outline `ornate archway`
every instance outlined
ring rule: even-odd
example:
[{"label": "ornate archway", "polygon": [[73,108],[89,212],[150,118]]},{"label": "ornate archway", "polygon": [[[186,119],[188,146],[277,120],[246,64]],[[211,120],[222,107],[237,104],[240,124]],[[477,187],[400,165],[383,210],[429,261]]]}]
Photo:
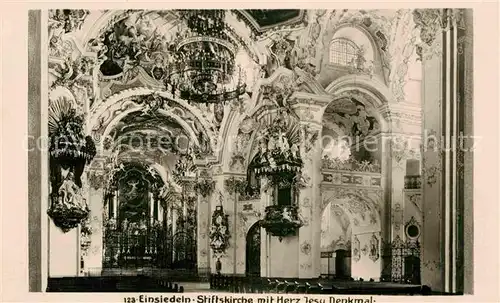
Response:
[{"label": "ornate archway", "polygon": [[[381,222],[380,206],[382,201],[379,191],[360,190],[345,188],[323,186],[322,191],[323,201],[321,210],[324,218],[318,224],[322,225],[322,260],[329,257],[328,262],[333,262],[338,266],[342,266],[342,274],[350,274],[353,278],[374,279],[380,279],[382,268],[381,259],[382,255]],[[342,231],[333,237],[329,237],[323,234],[332,228],[331,221],[338,225]],[[339,249],[347,253],[335,257],[335,261],[333,261],[332,254]]]}]

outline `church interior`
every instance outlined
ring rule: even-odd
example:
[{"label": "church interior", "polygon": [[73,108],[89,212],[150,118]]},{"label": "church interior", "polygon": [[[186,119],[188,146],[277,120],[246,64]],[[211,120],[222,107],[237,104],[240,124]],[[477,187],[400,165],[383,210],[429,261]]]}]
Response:
[{"label": "church interior", "polygon": [[473,156],[461,134],[472,134],[472,11],[467,9],[331,10],[266,9],[244,10],[57,10],[46,11],[48,30],[48,75],[49,195],[43,215],[48,224],[42,241],[48,243],[43,291],[146,291],[176,292],[201,291],[319,293],[464,294],[472,290],[472,195],[466,191]]}]

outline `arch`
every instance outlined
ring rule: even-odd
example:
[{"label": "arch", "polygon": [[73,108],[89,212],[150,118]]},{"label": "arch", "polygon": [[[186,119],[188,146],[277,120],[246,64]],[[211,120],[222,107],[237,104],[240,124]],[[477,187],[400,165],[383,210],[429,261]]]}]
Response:
[{"label": "arch", "polygon": [[167,171],[164,166],[159,163],[155,160],[150,157],[145,156],[141,157],[134,156],[133,158],[127,155],[128,154],[126,151],[125,153],[119,154],[117,158],[118,163],[122,163],[134,161],[140,162],[147,165],[149,167],[156,171],[156,172],[161,178],[164,184],[168,184],[168,177],[169,175]]},{"label": "arch", "polygon": [[329,84],[325,90],[329,94],[336,94],[339,90],[344,89],[363,89],[376,97],[374,99],[376,107],[389,103],[393,102],[393,98],[391,93],[386,85],[377,80],[372,78],[367,75],[345,75],[333,81]]},{"label": "arch", "polygon": [[261,245],[261,231],[260,222],[255,222],[249,229],[246,235],[245,254],[245,272],[247,276],[256,276],[260,277],[261,273],[260,259]]},{"label": "arch", "polygon": [[[188,104],[185,100],[174,98],[172,96],[169,92],[163,91],[158,91],[143,87],[139,88],[134,88],[122,91],[109,97],[104,101],[94,107],[91,111],[91,116],[89,120],[89,129],[92,129],[99,125],[100,120],[110,121],[117,112],[122,112],[135,106],[137,110],[143,107],[130,100],[134,97],[156,94],[163,98],[167,99],[169,102],[173,102],[173,105],[169,108],[179,109],[192,115],[195,123],[199,124],[204,137],[211,145],[213,149],[215,145],[215,137],[213,129],[205,118],[201,111],[197,108]],[[179,117],[176,118],[180,120],[186,120]],[[181,125],[188,125],[185,121]],[[161,110],[165,113],[168,110]],[[115,120],[116,122],[120,120]]]},{"label": "arch", "polygon": [[[130,168],[129,170],[135,170],[135,171],[148,173],[146,175],[148,183],[152,183],[160,181],[158,178],[160,178],[163,183],[166,184],[166,177],[165,179],[161,176],[160,171],[157,166],[155,167],[146,161],[137,161],[137,158],[130,159],[124,158],[118,158],[117,165],[123,165]],[[116,179],[117,175],[122,174],[126,174],[125,168],[123,169],[118,169],[113,171],[111,177],[112,183],[117,181],[120,179]]]},{"label": "arch", "polygon": [[[162,115],[173,119],[186,131],[193,142],[195,142],[196,146],[200,146],[200,142],[199,142],[198,138],[191,127],[182,119],[178,116],[169,111],[164,110],[159,108],[158,113]],[[123,112],[114,118],[106,127],[103,133],[103,138],[107,138],[112,130],[120,120],[127,116],[128,114],[142,110],[142,108],[134,108]]]},{"label": "arch", "polygon": [[[362,278],[366,280],[373,278],[379,279],[382,273],[382,264],[380,256],[381,246],[380,238],[382,225],[381,223],[380,204],[376,204],[365,194],[360,193],[359,190],[351,189],[334,189],[331,196],[323,200],[325,206],[329,204],[338,206],[349,217],[350,223],[350,238],[351,242],[350,253],[343,256],[342,261],[339,259],[339,265],[345,266],[350,269],[343,273],[349,273],[354,278]],[[360,224],[358,220],[363,220],[364,224]],[[377,202],[382,203],[381,197]],[[374,245],[372,238],[375,238]]]},{"label": "arch", "polygon": [[[375,191],[358,190],[353,188],[348,188],[326,187],[324,186],[321,188],[323,197],[321,207],[321,214],[325,210],[326,206],[331,203],[340,207],[349,218],[353,232],[364,231],[377,232],[381,231],[382,224],[381,219],[381,210],[383,201],[379,191],[375,192]],[[357,228],[355,223],[356,215],[362,212],[365,212],[365,220],[371,223],[361,228]]]},{"label": "arch", "polygon": [[[386,86],[382,83],[365,75],[347,75],[339,78],[329,84],[326,90],[329,94],[339,97],[350,92],[354,92],[361,97],[359,101],[366,106],[373,108],[376,118],[380,125],[382,132],[390,132],[392,128],[390,122],[382,115],[381,110],[385,105],[392,102],[392,95]],[[325,110],[332,103],[336,101],[339,98],[336,98],[323,108]],[[323,110],[322,118],[323,120],[324,112]]]},{"label": "arch", "polygon": [[[147,128],[143,128],[139,129],[132,130],[122,133],[117,137],[115,139],[110,148],[105,148],[108,146],[103,146],[107,151],[122,153],[118,149],[125,145],[131,145],[129,149],[134,150],[133,142],[124,142],[123,139],[130,139],[129,136],[133,138],[141,138],[141,143],[151,144],[151,141],[146,141],[149,139],[156,139],[158,140],[164,138],[163,135],[168,135],[169,140],[174,137],[171,131],[166,129],[164,130]],[[172,151],[163,149],[162,143],[170,143],[168,142],[157,142],[157,148],[162,152],[168,151]],[[171,144],[175,142],[170,141]],[[148,148],[152,146],[146,146]],[[137,134],[137,136],[134,135]]]},{"label": "arch", "polygon": [[[356,43],[367,45],[367,50],[365,53],[365,58],[370,58],[366,61],[372,60],[374,64],[374,74],[382,80],[385,84],[389,83],[389,75],[390,67],[383,49],[379,46],[373,33],[366,27],[363,24],[353,21],[343,22],[337,25],[334,25],[332,29],[326,31],[324,40],[324,44],[329,46],[333,39],[343,37],[348,39]],[[329,47],[324,50],[319,50],[325,59],[324,62],[328,62],[330,48]],[[333,22],[331,19],[329,22]]]}]

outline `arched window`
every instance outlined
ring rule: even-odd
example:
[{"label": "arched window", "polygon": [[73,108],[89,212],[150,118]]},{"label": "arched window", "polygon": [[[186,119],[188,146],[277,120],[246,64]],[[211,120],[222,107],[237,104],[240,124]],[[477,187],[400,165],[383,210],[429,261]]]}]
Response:
[{"label": "arched window", "polygon": [[329,62],[332,64],[347,66],[356,58],[356,55],[359,48],[356,44],[349,40],[344,38],[337,38],[332,41],[330,45],[330,55]]}]

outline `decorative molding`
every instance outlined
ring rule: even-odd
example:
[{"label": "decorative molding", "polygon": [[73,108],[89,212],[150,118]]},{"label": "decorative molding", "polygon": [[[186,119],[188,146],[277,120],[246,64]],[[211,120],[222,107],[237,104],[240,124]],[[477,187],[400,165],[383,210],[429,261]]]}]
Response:
[{"label": "decorative molding", "polygon": [[331,158],[325,155],[322,160],[322,165],[323,171],[331,170],[336,171],[360,172],[371,173],[375,173],[380,174],[381,170],[381,166],[376,160],[372,162],[367,160],[363,161],[357,161],[354,157],[350,156],[347,160],[344,161],[338,158]]},{"label": "decorative molding", "polygon": [[88,182],[91,188],[95,190],[104,189],[106,188],[107,182],[107,175],[102,171],[96,171],[92,170],[88,172]]},{"label": "decorative molding", "polygon": [[422,167],[422,178],[429,187],[433,187],[438,181],[441,175],[441,156],[442,155],[438,154],[438,157],[434,164],[429,164],[430,161],[424,157]]},{"label": "decorative molding", "polygon": [[375,232],[371,237],[370,242],[370,246],[369,250],[370,252],[369,256],[372,261],[375,262],[379,259],[380,255],[380,241],[377,236]]},{"label": "decorative molding", "polygon": [[415,190],[405,190],[405,195],[406,199],[404,200],[411,202],[421,214],[422,212],[422,192],[419,188],[415,193]]},{"label": "decorative molding", "polygon": [[352,245],[352,258],[354,262],[359,262],[361,258],[361,253],[360,242],[357,236],[355,234],[354,239]]},{"label": "decorative molding", "polygon": [[362,187],[377,189],[381,190],[382,182],[380,175],[370,175],[366,173],[365,174],[357,172],[343,172],[331,171],[327,171],[322,174],[323,176],[322,185],[333,184],[331,185],[351,187],[357,188]]},{"label": "decorative molding", "polygon": [[396,203],[393,208],[392,211],[392,222],[395,230],[398,231],[400,230],[402,224],[404,213],[403,209],[400,203]]},{"label": "decorative molding", "polygon": [[310,255],[311,251],[311,245],[308,241],[304,241],[301,246],[301,250],[302,254],[306,255]]}]

